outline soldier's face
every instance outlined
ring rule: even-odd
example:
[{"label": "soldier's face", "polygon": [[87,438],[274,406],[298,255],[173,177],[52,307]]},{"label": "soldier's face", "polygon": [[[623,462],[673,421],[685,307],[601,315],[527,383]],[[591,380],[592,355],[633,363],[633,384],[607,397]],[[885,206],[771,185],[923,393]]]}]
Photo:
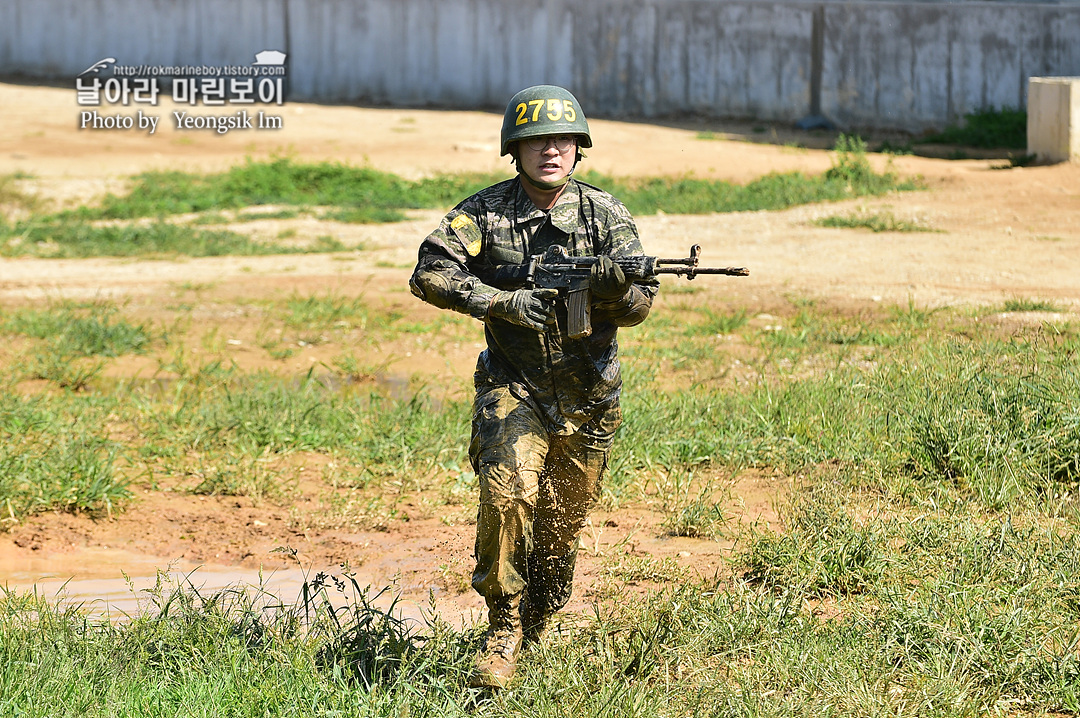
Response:
[{"label": "soldier's face", "polygon": [[576,139],[572,136],[558,135],[526,140],[517,142],[521,169],[533,179],[540,182],[557,182],[565,178],[573,169],[576,153]]}]

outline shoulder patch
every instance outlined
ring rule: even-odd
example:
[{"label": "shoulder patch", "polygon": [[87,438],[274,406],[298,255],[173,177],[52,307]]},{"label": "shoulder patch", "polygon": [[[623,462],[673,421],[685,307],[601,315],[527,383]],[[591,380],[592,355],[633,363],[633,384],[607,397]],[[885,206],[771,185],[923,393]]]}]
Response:
[{"label": "shoulder patch", "polygon": [[461,241],[466,251],[469,255],[474,257],[478,255],[482,246],[482,239],[480,230],[472,218],[467,214],[460,214],[450,222],[450,227]]}]

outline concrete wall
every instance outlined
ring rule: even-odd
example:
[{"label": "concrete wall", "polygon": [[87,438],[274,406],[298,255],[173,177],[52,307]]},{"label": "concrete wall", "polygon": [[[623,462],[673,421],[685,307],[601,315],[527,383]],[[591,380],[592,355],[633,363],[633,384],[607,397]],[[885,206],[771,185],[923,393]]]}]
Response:
[{"label": "concrete wall", "polygon": [[651,118],[689,114],[794,121],[808,114],[823,114],[845,128],[893,128],[914,131],[940,127],[982,107],[1024,106],[1028,76],[1080,75],[1080,2],[1049,4],[1025,2],[817,2],[749,0],[391,0],[5,0],[0,5],[0,73],[68,80],[104,56],[125,64],[249,64],[260,49],[285,49],[289,54],[289,99],[500,109],[517,89],[540,82],[567,85],[594,115]]},{"label": "concrete wall", "polygon": [[1039,161],[1048,163],[1080,161],[1080,77],[1064,77],[1046,78],[1032,77],[1029,82],[1029,106],[1027,128],[1028,152],[1035,155]]},{"label": "concrete wall", "polygon": [[824,111],[848,124],[918,129],[938,126],[981,108],[1026,107],[1027,77],[1034,75],[1080,75],[1080,4],[1054,5],[991,3],[871,3],[830,5],[825,7],[826,36],[822,102]]}]

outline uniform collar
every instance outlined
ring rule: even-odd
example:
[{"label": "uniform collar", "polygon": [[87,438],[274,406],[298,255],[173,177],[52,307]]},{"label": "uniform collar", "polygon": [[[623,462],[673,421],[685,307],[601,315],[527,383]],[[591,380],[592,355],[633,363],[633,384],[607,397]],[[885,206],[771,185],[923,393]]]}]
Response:
[{"label": "uniform collar", "polygon": [[537,208],[530,199],[521,185],[520,178],[515,188],[516,216],[516,223],[521,224],[550,217],[552,225],[565,233],[570,234],[578,228],[580,212],[580,190],[577,182],[571,178],[566,184],[563,191],[550,211],[546,212]]}]

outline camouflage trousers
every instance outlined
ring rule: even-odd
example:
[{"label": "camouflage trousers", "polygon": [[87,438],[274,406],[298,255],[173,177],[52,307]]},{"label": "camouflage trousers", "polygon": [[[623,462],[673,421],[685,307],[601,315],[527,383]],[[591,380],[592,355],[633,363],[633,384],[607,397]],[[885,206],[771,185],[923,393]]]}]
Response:
[{"label": "camouflage trousers", "polygon": [[479,479],[480,493],[472,586],[489,602],[523,593],[535,611],[551,613],[564,606],[571,596],[579,538],[588,514],[598,498],[614,432],[621,422],[621,412],[617,405],[605,411],[571,435],[548,434],[542,410],[531,401],[520,384],[486,387],[478,392],[474,405],[470,458]]}]

